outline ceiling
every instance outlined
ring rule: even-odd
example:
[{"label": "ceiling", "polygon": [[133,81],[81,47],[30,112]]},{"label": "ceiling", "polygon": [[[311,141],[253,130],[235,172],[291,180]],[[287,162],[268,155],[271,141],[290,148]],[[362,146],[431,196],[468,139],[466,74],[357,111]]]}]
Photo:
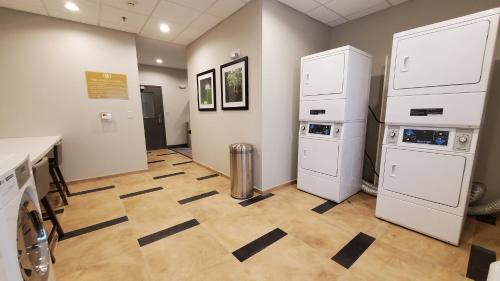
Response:
[{"label": "ceiling", "polygon": [[332,27],[342,24],[348,21],[356,19],[376,12],[407,1],[408,0],[277,0],[322,22]]},{"label": "ceiling", "polygon": [[[136,39],[136,46],[138,63],[142,64],[165,67],[181,69],[187,69],[187,61],[186,48],[183,46],[167,42],[160,41],[153,39],[137,36]],[[157,58],[162,59],[163,62],[159,65],[156,61]]]},{"label": "ceiling", "polygon": [[[241,8],[251,0],[0,0],[0,7],[4,7],[89,24],[138,34],[142,36],[182,45],[188,44]],[[74,2],[81,10],[73,12],[64,7],[68,1]],[[159,28],[160,24],[167,24],[170,28],[170,32],[162,33]],[[125,22],[122,17],[126,18]]]}]

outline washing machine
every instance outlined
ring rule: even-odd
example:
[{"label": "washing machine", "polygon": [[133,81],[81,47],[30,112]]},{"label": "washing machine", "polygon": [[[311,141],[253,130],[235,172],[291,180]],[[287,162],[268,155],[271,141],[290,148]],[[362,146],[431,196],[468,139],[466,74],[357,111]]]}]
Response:
[{"label": "washing machine", "polygon": [[300,118],[299,134],[297,187],[302,190],[336,202],[341,202],[360,190],[366,126],[371,67],[371,55],[351,46],[346,46],[301,58],[301,90],[299,120]]},{"label": "washing machine", "polygon": [[28,156],[26,155],[8,154],[10,155],[0,155],[0,272],[0,280],[11,281],[56,281],[53,273],[46,232],[43,223],[39,203]]},{"label": "washing machine", "polygon": [[500,9],[494,9],[394,34],[385,123],[385,135],[383,144],[376,210],[376,216],[383,219],[439,239],[454,245],[458,245],[465,220],[476,157],[477,146],[485,111],[499,21]]}]

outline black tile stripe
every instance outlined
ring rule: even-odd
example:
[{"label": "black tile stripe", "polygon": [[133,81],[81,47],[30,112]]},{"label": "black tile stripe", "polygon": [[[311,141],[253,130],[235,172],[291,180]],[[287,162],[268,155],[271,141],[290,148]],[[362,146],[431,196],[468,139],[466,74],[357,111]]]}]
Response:
[{"label": "black tile stripe", "polygon": [[154,180],[159,179],[169,177],[180,175],[185,174],[184,172],[177,172],[175,173],[162,175],[153,177],[153,179],[156,179]]},{"label": "black tile stripe", "polygon": [[85,234],[98,230],[116,225],[128,221],[128,217],[127,216],[123,216],[118,218],[107,221],[93,225],[65,233],[64,236],[60,237],[59,240],[65,240],[79,236]]},{"label": "black tile stripe", "polygon": [[156,160],[154,161],[148,161],[148,164],[159,163],[159,162],[163,162],[166,160]]},{"label": "black tile stripe", "polygon": [[312,209],[312,211],[316,212],[317,213],[322,214],[331,209],[337,205],[339,205],[338,204],[332,201],[327,201],[323,203]]},{"label": "black tile stripe", "polygon": [[201,177],[198,177],[197,180],[202,181],[200,180],[205,180],[211,178],[220,176],[217,174],[212,174],[210,175],[205,176]]},{"label": "black tile stripe", "polygon": [[192,161],[187,161],[185,162],[175,163],[171,165],[177,166],[178,165],[188,164],[194,162]]},{"label": "black tile stripe", "polygon": [[185,204],[198,200],[211,196],[218,194],[218,191],[214,191],[216,190],[204,193],[198,195],[183,199],[178,201],[178,203],[183,204]]},{"label": "black tile stripe", "polygon": [[135,196],[149,193],[161,190],[163,190],[163,187],[156,187],[154,188],[148,189],[139,191],[126,194],[122,195],[119,196],[120,199],[124,199]]},{"label": "black tile stripe", "polygon": [[240,205],[244,207],[248,206],[255,203],[271,197],[275,195],[272,193],[266,193],[268,194],[260,195],[259,195],[241,202],[239,202]]},{"label": "black tile stripe", "polygon": [[476,216],[476,220],[482,222],[492,225],[496,225],[496,216],[494,215],[478,215],[480,216]]},{"label": "black tile stripe", "polygon": [[102,191],[112,189],[116,187],[113,185],[109,185],[111,186],[106,186],[92,189],[88,190],[86,190],[78,192],[74,192],[69,195],[69,196],[73,197],[74,196],[82,195],[90,193]]},{"label": "black tile stripe", "polygon": [[486,281],[489,269],[490,264],[496,261],[496,252],[476,245],[472,245],[471,247],[468,264],[467,272],[466,277],[476,281]]},{"label": "black tile stripe", "polygon": [[177,154],[176,152],[172,152],[170,153],[159,154],[156,156],[164,156],[168,155]]},{"label": "black tile stripe", "polygon": [[288,234],[281,229],[277,228],[260,237],[246,245],[240,248],[232,253],[240,262],[242,262],[256,254],[272,244],[276,242]]},{"label": "black tile stripe", "polygon": [[157,232],[138,239],[138,244],[139,242],[140,247],[142,247],[151,243],[155,242],[159,240],[175,234],[193,227],[199,225],[199,222],[195,219],[193,219],[182,223],[163,230]]},{"label": "black tile stripe", "polygon": [[[47,213],[42,213],[43,222],[44,221],[46,221],[50,220],[50,219]],[[64,213],[64,208],[59,209],[55,210],[54,211],[54,212],[56,215]]]},{"label": "black tile stripe", "polygon": [[352,266],[355,262],[368,248],[375,240],[375,238],[361,232],[360,232],[334,256],[331,259],[348,269]]}]

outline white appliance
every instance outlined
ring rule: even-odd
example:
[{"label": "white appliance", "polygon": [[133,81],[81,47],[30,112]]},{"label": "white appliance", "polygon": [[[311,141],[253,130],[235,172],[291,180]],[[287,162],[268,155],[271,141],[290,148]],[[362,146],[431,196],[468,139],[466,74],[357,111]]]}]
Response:
[{"label": "white appliance", "polygon": [[301,80],[299,146],[297,187],[302,190],[339,203],[360,190],[365,138],[365,132],[371,72],[371,55],[351,46],[347,46],[303,57],[301,61]]},{"label": "white appliance", "polygon": [[7,281],[54,281],[55,277],[53,273],[47,239],[47,234],[44,228],[34,182],[28,157],[15,154],[0,155],[0,271],[0,279]]},{"label": "white appliance", "polygon": [[490,77],[499,20],[500,8],[487,11],[399,33],[394,35],[386,114],[386,126],[382,152],[381,167],[376,210],[376,216],[458,246],[466,211],[474,167],[475,157]]}]

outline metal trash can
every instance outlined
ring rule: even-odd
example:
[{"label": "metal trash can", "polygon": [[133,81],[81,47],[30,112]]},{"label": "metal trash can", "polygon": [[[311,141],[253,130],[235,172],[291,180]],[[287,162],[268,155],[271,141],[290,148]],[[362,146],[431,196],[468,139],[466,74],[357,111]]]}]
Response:
[{"label": "metal trash can", "polygon": [[253,147],[251,144],[239,143],[231,144],[229,148],[230,150],[230,165],[231,187],[231,197],[238,199],[245,199],[253,197],[253,176],[252,155]]}]

